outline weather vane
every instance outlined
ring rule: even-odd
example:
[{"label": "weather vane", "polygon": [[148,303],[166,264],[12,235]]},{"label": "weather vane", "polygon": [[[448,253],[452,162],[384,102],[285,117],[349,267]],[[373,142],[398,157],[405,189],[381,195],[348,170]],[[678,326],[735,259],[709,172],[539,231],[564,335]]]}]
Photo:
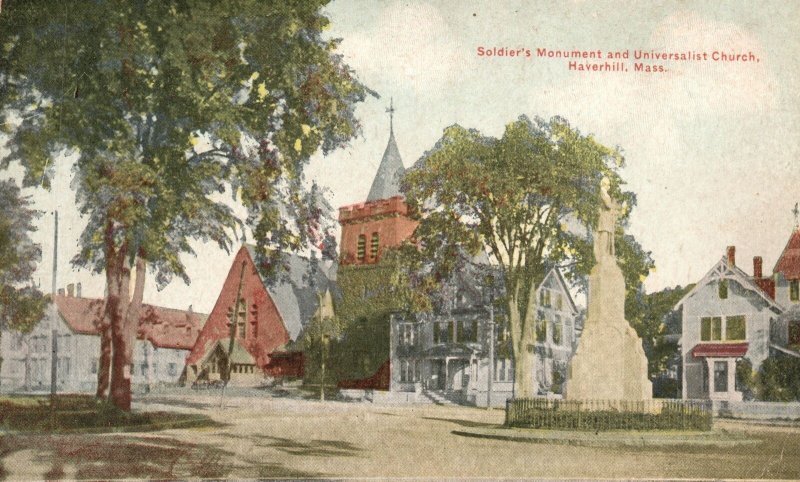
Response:
[{"label": "weather vane", "polygon": [[393,115],[395,111],[394,107],[393,106],[393,98],[390,98],[390,106],[386,111],[390,116],[390,131],[393,131]]},{"label": "weather vane", "polygon": [[792,212],[794,216],[795,222],[795,228],[800,227],[800,208],[799,203],[796,202],[796,203]]}]

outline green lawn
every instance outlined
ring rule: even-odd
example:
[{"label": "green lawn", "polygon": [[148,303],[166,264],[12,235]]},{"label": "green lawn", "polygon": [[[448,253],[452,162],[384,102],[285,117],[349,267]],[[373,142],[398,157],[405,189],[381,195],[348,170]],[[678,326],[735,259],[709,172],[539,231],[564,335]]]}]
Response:
[{"label": "green lawn", "polygon": [[207,417],[195,414],[191,415],[167,412],[152,412],[142,413],[121,411],[107,401],[98,399],[87,395],[59,395],[53,400],[46,396],[14,396],[0,397],[0,431],[26,433],[50,432],[54,433],[73,432],[115,432],[148,431],[182,427],[205,427],[219,425]]}]

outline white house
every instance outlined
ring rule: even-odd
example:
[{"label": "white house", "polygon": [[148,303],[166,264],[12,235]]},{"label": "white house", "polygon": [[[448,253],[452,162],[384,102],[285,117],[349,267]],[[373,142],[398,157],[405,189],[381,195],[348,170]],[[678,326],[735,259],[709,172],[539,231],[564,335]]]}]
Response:
[{"label": "white house", "polygon": [[[488,379],[490,367],[489,349],[490,331],[488,302],[476,277],[469,273],[459,273],[450,287],[452,294],[449,306],[441,306],[431,315],[409,315],[396,314],[392,316],[390,344],[391,370],[389,390],[396,393],[416,394],[412,399],[427,394],[452,400],[485,406],[487,402]],[[531,376],[540,394],[560,393],[569,361],[576,347],[580,331],[577,321],[579,312],[558,269],[551,269],[537,289],[537,322],[528,349],[535,357]],[[495,347],[492,380],[492,405],[500,405],[513,396],[514,370],[508,328],[502,321],[501,309],[496,312]]]},{"label": "white house", "polygon": [[[25,334],[5,329],[0,336],[0,392],[45,392],[50,390],[53,347],[53,336],[55,332],[57,351],[57,391],[62,392],[92,392],[96,389],[100,342],[97,327],[104,300],[73,296],[55,295],[43,318],[30,333]],[[133,386],[140,389],[159,384],[173,384],[178,382],[184,370],[186,358],[204,322],[205,316],[193,312],[143,305],[139,331],[134,351]]]},{"label": "white house", "polygon": [[682,398],[687,399],[707,399],[736,401],[742,399],[742,388],[736,385],[736,363],[745,356],[750,360],[755,371],[770,354],[771,330],[784,309],[773,297],[775,292],[772,280],[761,275],[761,257],[754,258],[754,276],[750,276],[736,266],[735,247],[730,246],[727,252],[697,284],[675,305],[681,316]]}]

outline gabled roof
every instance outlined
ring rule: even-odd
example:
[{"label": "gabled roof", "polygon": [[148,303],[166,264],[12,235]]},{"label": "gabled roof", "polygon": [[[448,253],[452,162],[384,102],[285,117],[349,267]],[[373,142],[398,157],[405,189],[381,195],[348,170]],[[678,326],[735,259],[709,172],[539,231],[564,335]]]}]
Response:
[{"label": "gabled roof", "polygon": [[548,273],[545,277],[540,285],[540,287],[544,285],[545,281],[551,276],[555,277],[556,281],[560,285],[562,290],[566,295],[567,301],[572,312],[577,314],[578,310],[576,305],[572,297],[568,287],[564,279],[560,269],[557,267],[553,267]]},{"label": "gabled roof", "polygon": [[717,279],[732,279],[746,289],[755,293],[767,303],[770,308],[777,313],[783,312],[784,308],[773,300],[770,296],[755,283],[749,275],[736,266],[729,266],[727,259],[724,255],[695,286],[675,305],[674,309],[680,308],[684,302],[692,297],[704,286]]},{"label": "gabled roof", "polygon": [[781,273],[785,279],[793,280],[800,279],[800,228],[795,228],[786,245],[773,270],[773,274]]},{"label": "gabled roof", "polygon": [[[185,311],[143,304],[140,316],[140,325],[137,334],[138,339],[147,339],[155,346],[160,348],[191,349],[208,315]],[[95,335],[99,334],[98,326],[101,321],[104,300],[98,299],[57,295],[53,299],[60,316],[72,331],[79,334]]]},{"label": "gabled roof", "polygon": [[390,130],[390,136],[382,159],[368,195],[367,202],[390,198],[394,196],[402,195],[400,185],[405,169],[394,137],[393,130]]},{"label": "gabled roof", "polygon": [[[234,339],[233,349],[230,356],[228,357],[231,363],[238,364],[255,364],[254,358],[241,344],[238,339]],[[224,354],[228,355],[228,351],[230,346],[230,338],[225,338],[217,340],[211,348],[211,349],[207,351],[201,361],[203,363],[219,348]]]},{"label": "gabled roof", "polygon": [[[310,320],[319,307],[320,296],[329,290],[334,297],[339,293],[335,281],[337,265],[319,261],[314,270],[314,264],[310,259],[294,254],[286,254],[287,272],[277,276],[275,280],[269,280],[261,277],[262,282],[276,306],[291,340],[296,340],[303,328]],[[255,245],[245,245],[249,255],[255,264]]]}]

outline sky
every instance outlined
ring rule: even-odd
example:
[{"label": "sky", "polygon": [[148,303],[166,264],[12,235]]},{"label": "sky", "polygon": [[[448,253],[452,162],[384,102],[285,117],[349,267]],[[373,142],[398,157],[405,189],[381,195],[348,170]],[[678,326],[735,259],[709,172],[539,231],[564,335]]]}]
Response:
[{"label": "sky", "polygon": [[[404,163],[408,168],[436,143],[447,126],[458,124],[500,137],[505,125],[521,116],[565,117],[571,125],[606,145],[621,147],[628,162],[620,174],[639,198],[628,229],[652,255],[657,265],[644,284],[649,291],[698,281],[724,253],[727,245],[736,245],[738,265],[752,273],[752,256],[763,255],[765,271],[770,273],[796,222],[791,210],[800,199],[800,119],[799,6],[791,2],[726,2],[725,7],[692,0],[658,2],[565,1],[554,7],[552,2],[380,1],[335,0],[325,9],[332,23],[327,35],[342,39],[340,51],[361,81],[380,95],[359,105],[355,111],[364,131],[345,148],[313,158],[306,174],[330,190],[329,202],[336,207],[364,201],[388,140],[390,98],[395,105],[394,132]],[[53,255],[52,210],[60,210],[58,286],[81,281],[84,296],[103,296],[103,277],[72,268],[67,262],[77,251],[77,240],[84,224],[74,206],[74,194],[70,188],[70,158],[55,159],[57,180],[51,192],[29,192],[43,214],[35,239],[43,245],[43,258],[35,279],[49,292]],[[159,293],[151,282],[145,292],[145,302],[208,313],[212,308],[234,256],[214,247],[195,244],[198,256],[184,258],[193,283],[188,287],[178,280]],[[622,61],[628,72],[570,71],[567,58],[539,58],[536,49],[628,52],[631,58]],[[758,61],[647,61],[648,65],[663,65],[665,72],[635,72],[633,55],[635,51],[752,54]],[[478,56],[479,49],[530,49],[531,56]],[[605,63],[606,59],[577,59],[582,63]]]}]

